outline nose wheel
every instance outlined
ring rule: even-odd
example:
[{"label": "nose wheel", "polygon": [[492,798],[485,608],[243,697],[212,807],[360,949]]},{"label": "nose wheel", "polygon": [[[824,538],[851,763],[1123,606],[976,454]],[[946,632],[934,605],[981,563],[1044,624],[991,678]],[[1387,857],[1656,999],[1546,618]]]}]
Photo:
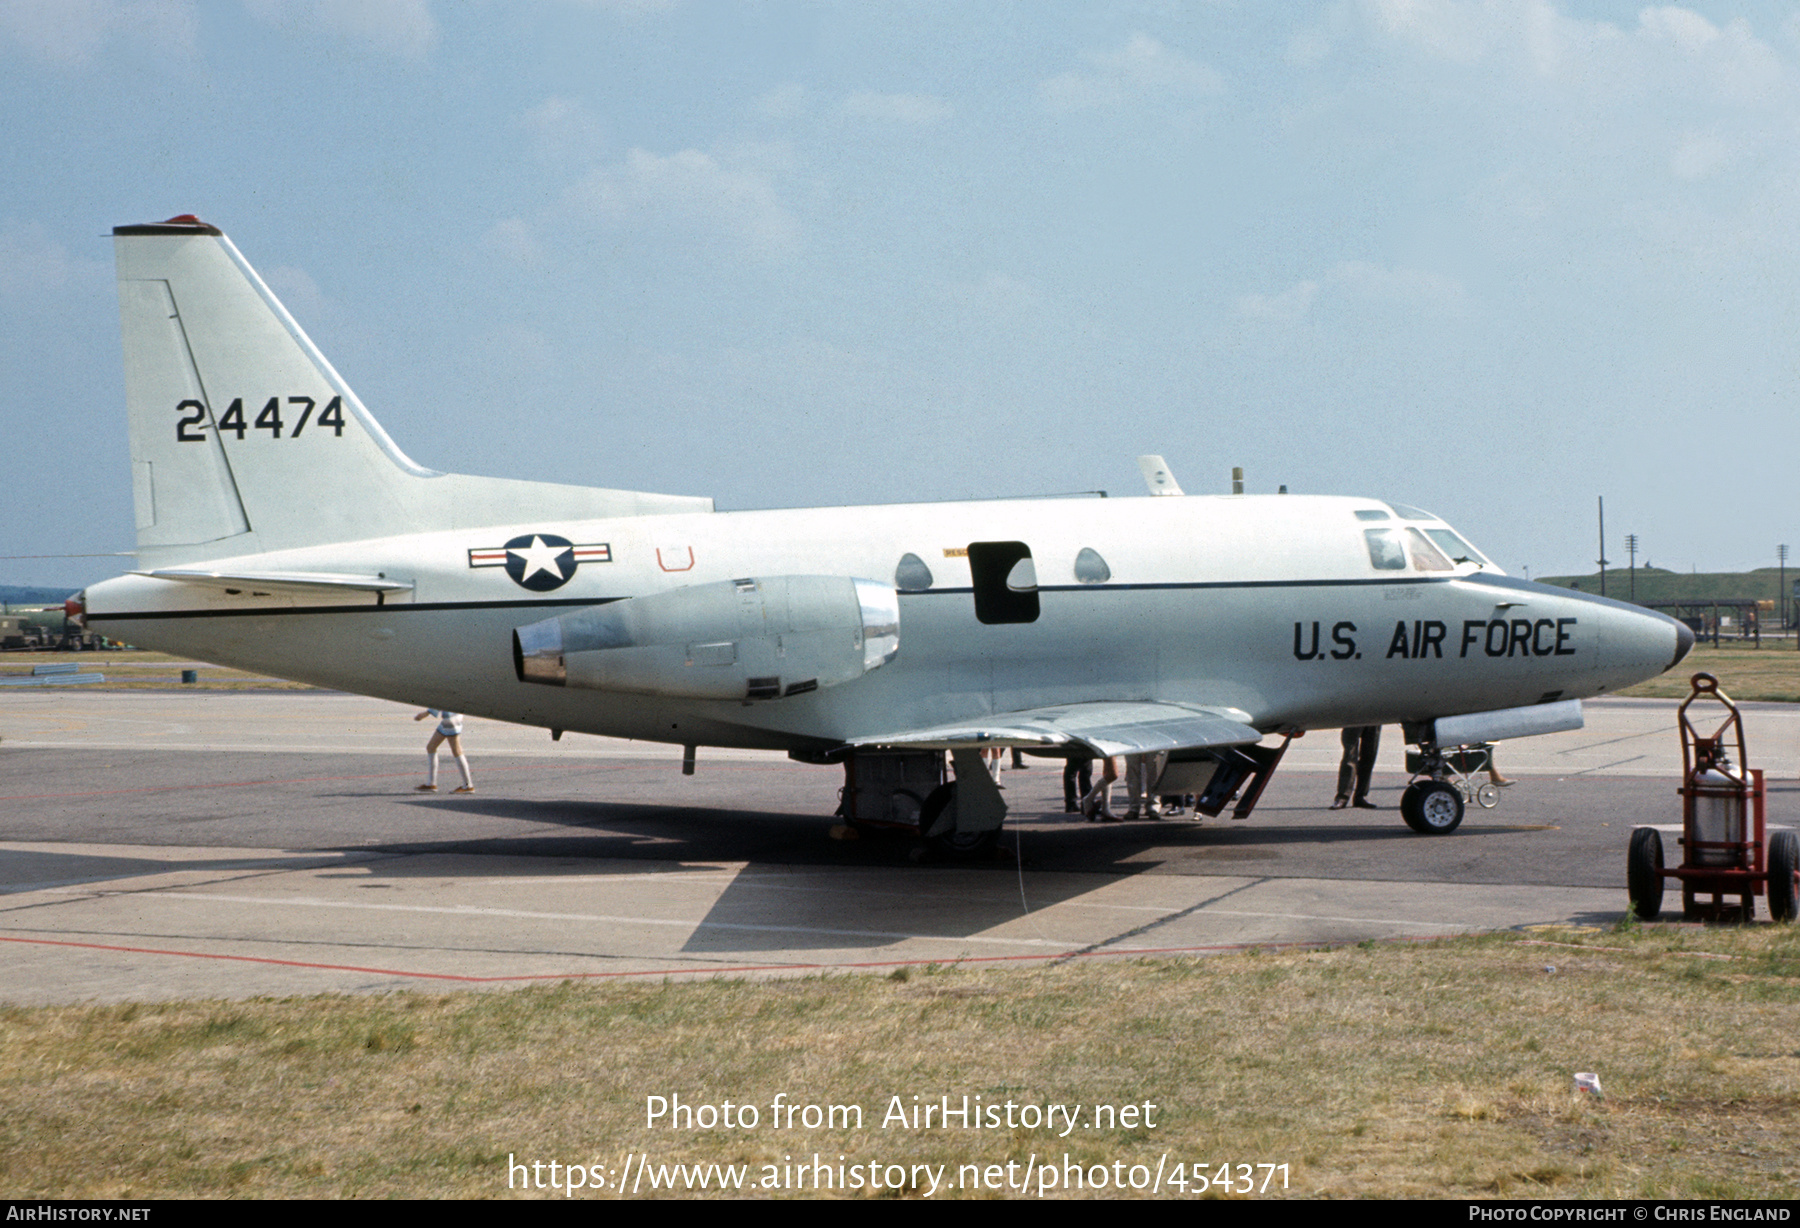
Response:
[{"label": "nose wheel", "polygon": [[1460,791],[1448,782],[1435,780],[1419,780],[1408,786],[1401,796],[1400,808],[1403,819],[1414,832],[1427,835],[1444,835],[1453,832],[1464,818],[1465,804]]}]

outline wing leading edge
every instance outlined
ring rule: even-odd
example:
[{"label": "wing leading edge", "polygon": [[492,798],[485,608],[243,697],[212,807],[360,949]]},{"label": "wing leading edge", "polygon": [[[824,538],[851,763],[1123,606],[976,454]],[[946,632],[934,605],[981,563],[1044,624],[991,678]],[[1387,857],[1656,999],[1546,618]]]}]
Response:
[{"label": "wing leading edge", "polygon": [[1262,735],[1247,723],[1250,715],[1235,709],[1212,709],[1160,702],[1103,702],[1052,706],[998,714],[972,721],[853,739],[850,745],[854,749],[882,747],[955,750],[976,747],[1047,747],[1077,744],[1100,756],[1248,745],[1259,742]]}]

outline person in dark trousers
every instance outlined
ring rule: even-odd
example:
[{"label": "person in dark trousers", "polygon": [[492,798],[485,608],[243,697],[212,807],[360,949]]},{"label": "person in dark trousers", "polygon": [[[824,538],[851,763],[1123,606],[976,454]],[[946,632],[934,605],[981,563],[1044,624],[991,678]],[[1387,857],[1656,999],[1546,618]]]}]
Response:
[{"label": "person in dark trousers", "polygon": [[1063,780],[1066,813],[1079,813],[1081,800],[1092,788],[1092,755],[1072,754],[1064,761]]},{"label": "person in dark trousers", "polygon": [[1368,800],[1372,772],[1379,748],[1380,726],[1344,727],[1341,734],[1342,752],[1336,795],[1332,805],[1333,810],[1352,805],[1358,808],[1377,809],[1378,805]]}]

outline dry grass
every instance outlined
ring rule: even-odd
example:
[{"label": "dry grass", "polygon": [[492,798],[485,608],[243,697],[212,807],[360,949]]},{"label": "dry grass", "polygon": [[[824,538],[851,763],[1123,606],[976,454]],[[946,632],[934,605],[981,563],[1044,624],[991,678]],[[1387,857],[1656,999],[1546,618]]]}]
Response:
[{"label": "dry grass", "polygon": [[[1800,1180],[1800,947],[1793,929],[1660,926],[1400,945],[999,971],[925,970],[902,976],[664,984],[576,984],[514,992],[0,1010],[0,1186],[12,1197],[507,1195],[508,1158],[618,1167],[629,1152],[665,1162],[777,1164],[786,1156],[959,1166],[1072,1155],[1085,1163],[1287,1163],[1290,1196],[1790,1197]],[[879,1127],[888,1098],[949,1094],[996,1102],[1157,1103],[1156,1129],[911,1131]],[[689,1102],[764,1105],[759,1130],[646,1130],[645,1096],[678,1093]],[[779,1091],[800,1102],[861,1103],[863,1129],[774,1131],[766,1107]],[[1575,1093],[1574,1071],[1598,1071],[1606,1099]]]},{"label": "dry grass", "polygon": [[1791,642],[1766,641],[1761,650],[1748,643],[1723,641],[1717,650],[1709,644],[1697,645],[1676,669],[1618,693],[1623,696],[1653,698],[1687,698],[1693,673],[1709,672],[1719,679],[1722,689],[1736,701],[1800,702],[1800,653]]},{"label": "dry grass", "polygon": [[[30,676],[34,666],[49,664],[76,664],[82,673],[101,673],[106,677],[103,683],[77,685],[96,690],[152,690],[217,691],[314,690],[310,685],[204,663],[162,653],[136,650],[118,650],[76,653],[8,653],[0,657],[0,676]],[[180,676],[183,668],[197,671],[197,683],[183,685]]]}]

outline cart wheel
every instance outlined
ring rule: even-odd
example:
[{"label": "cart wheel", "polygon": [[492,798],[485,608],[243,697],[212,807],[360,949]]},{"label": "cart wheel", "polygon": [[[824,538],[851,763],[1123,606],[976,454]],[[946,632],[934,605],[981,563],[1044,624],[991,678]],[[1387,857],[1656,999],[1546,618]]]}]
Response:
[{"label": "cart wheel", "polygon": [[1779,923],[1795,920],[1797,900],[1796,872],[1800,870],[1800,840],[1793,831],[1776,832],[1769,842],[1767,891],[1771,917]]},{"label": "cart wheel", "polygon": [[1475,802],[1484,809],[1491,809],[1495,807],[1499,799],[1498,788],[1490,782],[1484,782],[1475,789]]},{"label": "cart wheel", "polygon": [[1628,855],[1628,897],[1639,920],[1654,921],[1660,917],[1664,886],[1662,872],[1664,864],[1663,849],[1660,833],[1653,828],[1641,827],[1634,830],[1630,839]]},{"label": "cart wheel", "polygon": [[1461,794],[1451,785],[1438,781],[1421,781],[1409,787],[1402,797],[1402,813],[1409,827],[1420,834],[1440,835],[1452,833],[1463,819],[1465,807]]}]

